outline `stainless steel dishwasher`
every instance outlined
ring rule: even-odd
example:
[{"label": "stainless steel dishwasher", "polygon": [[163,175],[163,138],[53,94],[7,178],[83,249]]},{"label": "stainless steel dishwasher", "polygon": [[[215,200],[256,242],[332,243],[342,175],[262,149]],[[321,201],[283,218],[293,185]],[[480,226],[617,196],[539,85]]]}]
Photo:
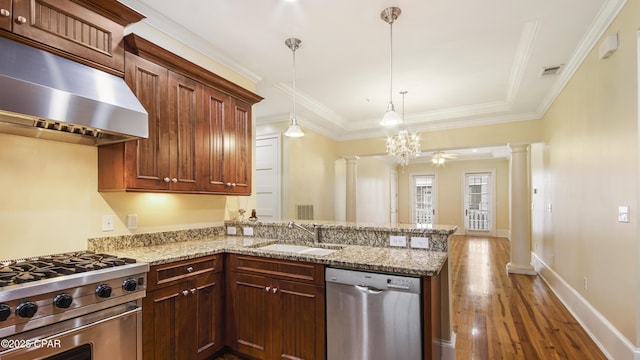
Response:
[{"label": "stainless steel dishwasher", "polygon": [[327,360],[387,360],[396,359],[409,360],[422,358],[421,304],[421,287],[419,278],[357,271],[333,268],[326,268]]}]

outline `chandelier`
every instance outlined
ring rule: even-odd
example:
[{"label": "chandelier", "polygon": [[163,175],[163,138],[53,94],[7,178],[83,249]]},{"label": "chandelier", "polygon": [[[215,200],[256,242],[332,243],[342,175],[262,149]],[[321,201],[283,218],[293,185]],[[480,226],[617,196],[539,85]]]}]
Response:
[{"label": "chandelier", "polygon": [[[419,156],[421,151],[420,144],[420,139],[419,135],[402,128],[396,135],[387,137],[387,155],[396,158],[402,167],[408,165],[410,158]],[[402,99],[402,122],[404,122],[404,98],[407,91],[401,91]]]},{"label": "chandelier", "polygon": [[407,166],[411,157],[416,157],[420,155],[420,139],[419,135],[403,129],[399,131],[396,135],[390,136],[387,139],[387,151],[388,155],[397,159],[401,166]]}]

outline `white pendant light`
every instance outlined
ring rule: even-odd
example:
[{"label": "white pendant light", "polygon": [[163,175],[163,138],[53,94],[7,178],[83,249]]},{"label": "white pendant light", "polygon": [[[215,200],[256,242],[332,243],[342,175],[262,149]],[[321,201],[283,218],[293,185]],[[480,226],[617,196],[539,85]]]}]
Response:
[{"label": "white pendant light", "polygon": [[386,111],[380,123],[383,126],[394,126],[399,125],[402,121],[402,119],[395,110],[392,100],[393,84],[392,75],[393,71],[393,30],[392,32],[393,23],[401,13],[401,9],[397,7],[388,7],[382,11],[380,17],[390,25],[390,78],[389,99],[389,103]]},{"label": "white pendant light", "polygon": [[303,131],[297,123],[296,116],[296,74],[295,53],[301,44],[301,40],[296,38],[290,38],[285,41],[285,45],[291,49],[293,53],[293,110],[292,115],[291,122],[289,127],[285,133],[285,136],[292,137],[303,137],[304,135]]}]

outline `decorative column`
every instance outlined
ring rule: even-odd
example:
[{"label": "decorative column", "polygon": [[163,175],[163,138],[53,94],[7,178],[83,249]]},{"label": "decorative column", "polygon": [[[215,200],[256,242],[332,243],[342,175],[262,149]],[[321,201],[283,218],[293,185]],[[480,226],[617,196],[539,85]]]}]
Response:
[{"label": "decorative column", "polygon": [[536,275],[535,270],[531,263],[531,241],[529,179],[529,144],[508,144],[511,150],[510,173],[510,227],[511,231],[510,260],[506,267],[508,273],[532,275]]},{"label": "decorative column", "polygon": [[360,158],[357,156],[352,156],[350,157],[345,157],[346,163],[346,222],[357,222],[357,160]]}]

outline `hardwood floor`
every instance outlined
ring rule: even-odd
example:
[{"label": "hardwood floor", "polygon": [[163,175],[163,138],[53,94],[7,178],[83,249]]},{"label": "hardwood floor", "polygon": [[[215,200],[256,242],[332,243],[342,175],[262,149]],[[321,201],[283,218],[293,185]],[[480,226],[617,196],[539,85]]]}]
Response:
[{"label": "hardwood floor", "polygon": [[506,359],[510,360],[523,359],[527,360],[538,359],[607,359],[604,355],[563,305],[550,290],[540,277],[523,275],[506,274],[506,265],[509,260],[509,241],[503,238],[476,238],[460,236],[453,236],[450,241],[450,251],[452,290],[452,328],[456,332],[455,359]]}]

